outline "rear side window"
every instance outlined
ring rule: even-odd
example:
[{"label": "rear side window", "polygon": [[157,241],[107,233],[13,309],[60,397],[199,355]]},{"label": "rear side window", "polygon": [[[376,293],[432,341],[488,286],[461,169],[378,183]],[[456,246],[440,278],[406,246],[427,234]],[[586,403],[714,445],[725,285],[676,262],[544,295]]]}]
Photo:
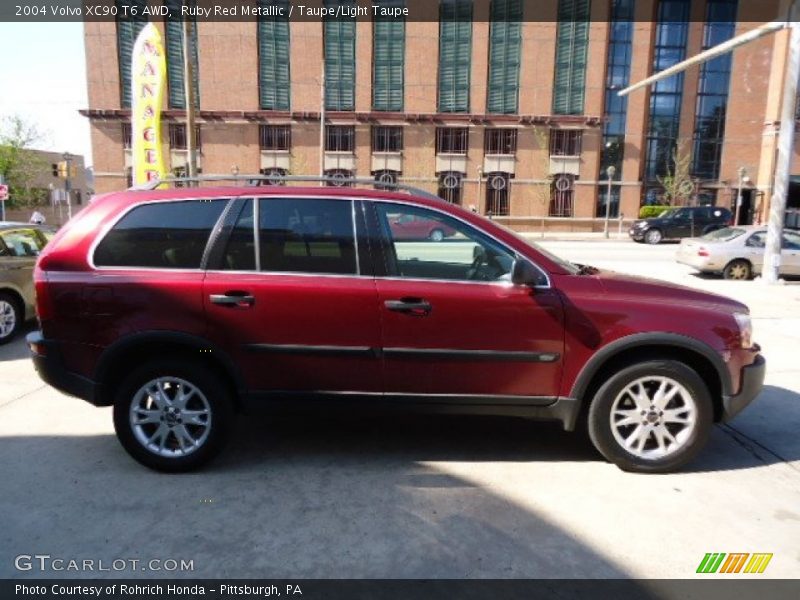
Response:
[{"label": "rear side window", "polygon": [[[331,274],[357,274],[357,265],[353,224],[353,207],[351,201],[305,199],[263,198],[258,201],[260,271]],[[254,205],[252,200],[247,200],[233,228],[224,253],[222,269],[242,271],[256,270],[256,247],[254,239]]]},{"label": "rear side window", "polygon": [[94,259],[95,266],[132,267],[174,269],[195,269],[200,267],[203,254],[210,234],[226,205],[227,200],[193,200],[146,204],[136,207],[123,217],[108,233],[95,250]]}]

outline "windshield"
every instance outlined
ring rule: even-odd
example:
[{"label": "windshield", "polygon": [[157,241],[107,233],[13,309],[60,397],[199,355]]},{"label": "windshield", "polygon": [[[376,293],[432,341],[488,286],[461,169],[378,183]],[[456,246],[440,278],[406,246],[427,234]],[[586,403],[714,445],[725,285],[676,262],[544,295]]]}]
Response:
[{"label": "windshield", "polygon": [[738,228],[725,228],[713,231],[701,236],[701,239],[712,241],[729,241],[744,234],[746,230]]},{"label": "windshield", "polygon": [[526,237],[521,235],[517,232],[497,222],[493,222],[493,224],[499,226],[512,235],[563,268],[571,274],[578,274],[581,270],[579,266],[572,263],[550,252]]},{"label": "windshield", "polygon": [[659,214],[656,218],[670,218],[674,216],[678,211],[678,209],[669,209]]}]

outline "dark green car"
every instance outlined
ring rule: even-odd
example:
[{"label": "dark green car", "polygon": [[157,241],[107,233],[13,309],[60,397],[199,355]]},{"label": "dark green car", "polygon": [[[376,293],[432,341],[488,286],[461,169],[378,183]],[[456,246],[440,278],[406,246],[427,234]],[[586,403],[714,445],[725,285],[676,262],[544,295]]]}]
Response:
[{"label": "dark green car", "polygon": [[0,346],[12,340],[24,322],[34,316],[34,295],[33,270],[39,253],[54,234],[54,230],[37,225],[20,223],[0,222]]}]

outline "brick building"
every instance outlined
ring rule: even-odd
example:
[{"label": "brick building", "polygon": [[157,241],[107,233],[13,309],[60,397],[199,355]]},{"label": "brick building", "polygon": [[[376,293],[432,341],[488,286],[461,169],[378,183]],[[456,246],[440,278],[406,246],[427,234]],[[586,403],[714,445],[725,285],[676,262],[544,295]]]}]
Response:
[{"label": "brick building", "polygon": [[[780,32],[743,47],[732,53],[620,100],[617,90],[760,24],[778,13],[779,0],[445,0],[415,3],[409,19],[303,20],[269,16],[245,21],[197,21],[192,44],[197,77],[199,166],[204,173],[320,174],[320,166],[327,174],[400,180],[438,193],[448,200],[502,217],[519,229],[537,228],[540,216],[571,217],[575,222],[605,215],[607,168],[615,166],[610,215],[635,216],[642,203],[659,203],[662,192],[659,178],[664,176],[676,147],[691,155],[692,200],[731,206],[743,175],[741,221],[763,218],[772,184],[788,33]],[[122,21],[85,23],[89,108],[81,113],[90,118],[97,192],[124,188],[129,171],[130,110],[129,56],[141,22]],[[167,48],[168,78],[164,122],[165,155],[172,170],[179,174],[187,163],[181,27],[178,21],[158,20]],[[326,132],[320,153],[321,74],[325,70]],[[335,5],[331,0],[312,0],[305,5]],[[282,4],[281,0],[252,0],[250,4]],[[146,0],[125,0],[142,6]],[[394,6],[403,0],[382,0]]]}]

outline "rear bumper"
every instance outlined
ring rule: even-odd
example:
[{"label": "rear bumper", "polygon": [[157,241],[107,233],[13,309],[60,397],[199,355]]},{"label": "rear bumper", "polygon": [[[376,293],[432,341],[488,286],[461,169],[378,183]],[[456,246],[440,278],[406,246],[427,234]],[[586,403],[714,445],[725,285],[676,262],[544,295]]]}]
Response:
[{"label": "rear bumper", "polygon": [[44,382],[65,394],[80,398],[96,405],[100,405],[100,386],[95,382],[65,368],[57,343],[51,340],[46,340],[40,331],[36,331],[27,335],[26,339],[36,371]]},{"label": "rear bumper", "polygon": [[723,410],[722,421],[725,422],[729,421],[737,415],[757,397],[762,390],[765,377],[766,367],[766,362],[763,356],[758,355],[753,363],[742,368],[740,390],[738,394],[730,396],[723,396]]}]

